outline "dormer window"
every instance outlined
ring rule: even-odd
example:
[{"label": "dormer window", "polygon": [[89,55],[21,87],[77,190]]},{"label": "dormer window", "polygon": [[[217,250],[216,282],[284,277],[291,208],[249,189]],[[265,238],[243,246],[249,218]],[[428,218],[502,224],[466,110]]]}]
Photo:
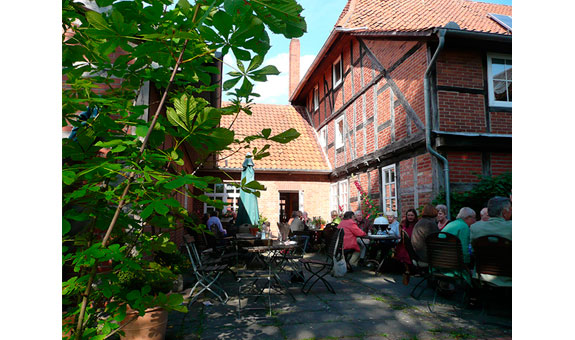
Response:
[{"label": "dormer window", "polygon": [[343,70],[341,57],[334,62],[332,69],[332,80],[333,88],[334,88],[341,84],[342,80]]}]

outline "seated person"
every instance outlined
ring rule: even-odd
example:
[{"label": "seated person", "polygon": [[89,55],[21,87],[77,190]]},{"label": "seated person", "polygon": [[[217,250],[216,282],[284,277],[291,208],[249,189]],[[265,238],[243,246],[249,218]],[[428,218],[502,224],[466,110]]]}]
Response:
[{"label": "seated person", "polygon": [[438,214],[436,219],[438,228],[440,231],[450,222],[447,218],[447,206],[442,204],[440,204],[435,207],[437,210]]},{"label": "seated person", "polygon": [[415,252],[422,261],[427,262],[427,249],[425,239],[430,234],[435,232],[439,232],[436,221],[437,209],[432,205],[428,204],[424,207],[421,218],[415,225],[411,237],[411,241],[413,248]]},{"label": "seated person", "polygon": [[330,224],[333,224],[338,225],[341,221],[339,215],[336,210],[332,210],[334,211],[331,211],[331,215],[332,221]]},{"label": "seated person", "polygon": [[[483,236],[494,235],[505,238],[511,241],[512,239],[512,220],[511,222],[512,212],[511,201],[508,197],[495,196],[489,200],[487,205],[489,220],[485,221],[481,220],[471,225],[470,230],[470,240],[473,244],[473,240]],[[512,281],[511,277],[504,277],[482,274],[482,279],[498,286],[512,286]]]},{"label": "seated person", "polygon": [[470,261],[469,247],[470,241],[470,232],[469,227],[476,222],[476,215],[475,211],[471,208],[467,207],[460,208],[460,210],[455,220],[446,225],[442,231],[454,235],[458,237],[461,243],[463,255],[463,260],[467,265]]},{"label": "seated person", "polygon": [[[470,260],[469,248],[470,240],[470,232],[469,228],[476,220],[476,213],[472,208],[466,207],[460,208],[460,210],[455,220],[447,224],[442,231],[443,232],[451,234],[457,237],[460,241],[462,246],[463,260],[465,264],[469,264]],[[458,276],[462,276],[471,286],[471,278],[468,271],[461,272],[443,270],[442,273],[447,276],[453,277]],[[441,288],[451,290],[454,289],[446,286],[445,283],[439,283]]]},{"label": "seated person", "polygon": [[290,224],[290,229],[292,233],[296,231],[303,231],[304,229],[304,224],[301,218],[302,218],[302,213],[299,211],[293,211],[292,216],[288,222],[289,226]]},{"label": "seated person", "polygon": [[388,223],[387,233],[391,235],[394,235],[396,239],[396,243],[400,241],[398,240],[401,238],[399,230],[399,223],[396,218],[397,218],[397,214],[395,211],[388,210],[385,214],[387,218],[389,225]]},{"label": "seated person", "polygon": [[212,231],[217,238],[219,238],[227,235],[227,230],[223,228],[222,224],[219,218],[219,214],[217,210],[216,210],[209,213],[209,219],[207,220],[206,225],[208,229]]},{"label": "seated person", "polygon": [[[371,230],[372,226],[369,220],[367,220],[363,218],[363,213],[361,210],[357,210],[354,215],[355,215],[356,224],[363,232],[367,234],[369,230]],[[364,260],[367,247],[370,243],[370,239],[363,239],[357,238],[357,242],[361,250],[360,251],[360,260]]]},{"label": "seated person", "polygon": [[355,215],[352,211],[348,211],[344,213],[343,220],[339,223],[338,228],[344,229],[344,239],[343,246],[344,250],[352,250],[353,254],[351,258],[349,263],[352,267],[349,269],[353,270],[353,266],[357,266],[360,256],[360,248],[357,242],[357,237],[364,236],[367,234],[359,228],[356,223],[355,219],[356,219]]}]

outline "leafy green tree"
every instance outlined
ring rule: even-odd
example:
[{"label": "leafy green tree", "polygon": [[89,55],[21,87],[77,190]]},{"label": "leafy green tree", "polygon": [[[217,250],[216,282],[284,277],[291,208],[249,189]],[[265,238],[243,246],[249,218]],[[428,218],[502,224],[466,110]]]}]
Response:
[{"label": "leafy green tree", "polygon": [[[156,258],[158,253],[174,253],[177,249],[164,231],[188,224],[204,229],[174,197],[178,193],[221,208],[223,203],[193,192],[208,192],[210,183],[222,183],[219,178],[196,175],[196,171],[211,155],[226,150],[250,148],[251,141],[262,139],[272,142],[286,143],[298,137],[299,133],[293,129],[273,134],[270,129],[240,139],[235,136],[232,126],[219,126],[222,115],[251,114],[249,105],[257,94],[252,92],[254,81],[266,81],[268,76],[280,73],[273,65],[262,66],[265,55],[270,48],[268,30],[288,38],[301,36],[307,28],[301,14],[302,8],[293,0],[181,0],[174,4],[169,0],[95,0],[101,11],[88,10],[82,3],[62,0],[62,72],[63,76],[62,125],[75,127],[71,136],[62,140],[63,222],[63,320],[63,333],[74,339],[103,339],[120,330],[119,323],[126,317],[127,304],[142,315],[147,307],[160,306],[173,310],[186,311],[180,294],[166,295],[166,284],[173,276],[172,269]],[[213,62],[231,52],[237,58],[236,69],[222,87],[234,97],[229,107],[215,108],[200,96],[220,89],[211,82],[212,75],[220,72]],[[136,105],[140,90],[147,81],[161,92],[161,98],[155,106]],[[256,182],[234,184],[257,195],[263,187]],[[184,165],[184,151],[192,149],[196,162]],[[262,150],[253,149],[255,159],[267,156],[268,143]],[[110,271],[99,271],[103,264],[110,264]],[[147,108],[152,119],[141,119]]]}]

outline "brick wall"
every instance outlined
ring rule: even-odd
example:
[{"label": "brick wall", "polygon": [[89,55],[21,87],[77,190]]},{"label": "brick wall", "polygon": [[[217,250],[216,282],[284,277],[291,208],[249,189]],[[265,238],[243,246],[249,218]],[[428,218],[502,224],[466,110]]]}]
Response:
[{"label": "brick wall", "polygon": [[491,153],[491,170],[492,176],[497,176],[502,174],[506,172],[512,172],[512,155],[507,153]]},{"label": "brick wall", "polygon": [[512,112],[491,112],[490,118],[491,126],[491,133],[502,134],[512,134]]},{"label": "brick wall", "polygon": [[484,96],[480,94],[459,93],[452,91],[438,91],[440,130],[450,132],[470,132],[481,133],[486,132],[486,126],[485,111]]},{"label": "brick wall", "polygon": [[479,182],[477,175],[482,175],[482,154],[479,152],[462,152],[452,151],[447,153],[447,158],[449,162],[450,174],[450,183],[457,183],[461,184],[466,183],[475,183]]}]

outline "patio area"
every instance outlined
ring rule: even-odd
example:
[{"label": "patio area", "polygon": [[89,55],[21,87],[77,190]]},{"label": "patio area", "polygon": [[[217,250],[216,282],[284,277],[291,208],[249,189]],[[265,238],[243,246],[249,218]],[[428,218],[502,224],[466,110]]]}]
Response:
[{"label": "patio area", "polygon": [[419,300],[413,299],[409,294],[413,286],[419,282],[420,277],[413,277],[408,287],[401,283],[402,275],[386,273],[376,276],[372,270],[361,268],[340,278],[326,277],[338,294],[331,294],[322,283],[318,282],[307,296],[300,291],[301,284],[293,283],[288,288],[295,297],[295,302],[286,294],[272,294],[272,317],[264,311],[243,311],[242,318],[238,317],[237,284],[228,273],[221,281],[230,298],[225,305],[209,294],[204,294],[191,306],[187,314],[172,312],[169,317],[167,339],[175,340],[208,339],[485,339],[511,339],[511,305],[494,304],[482,314],[482,307],[462,309],[459,304],[462,296],[456,295],[446,299],[438,296],[432,313],[428,307],[433,300],[433,290],[427,287]]}]

